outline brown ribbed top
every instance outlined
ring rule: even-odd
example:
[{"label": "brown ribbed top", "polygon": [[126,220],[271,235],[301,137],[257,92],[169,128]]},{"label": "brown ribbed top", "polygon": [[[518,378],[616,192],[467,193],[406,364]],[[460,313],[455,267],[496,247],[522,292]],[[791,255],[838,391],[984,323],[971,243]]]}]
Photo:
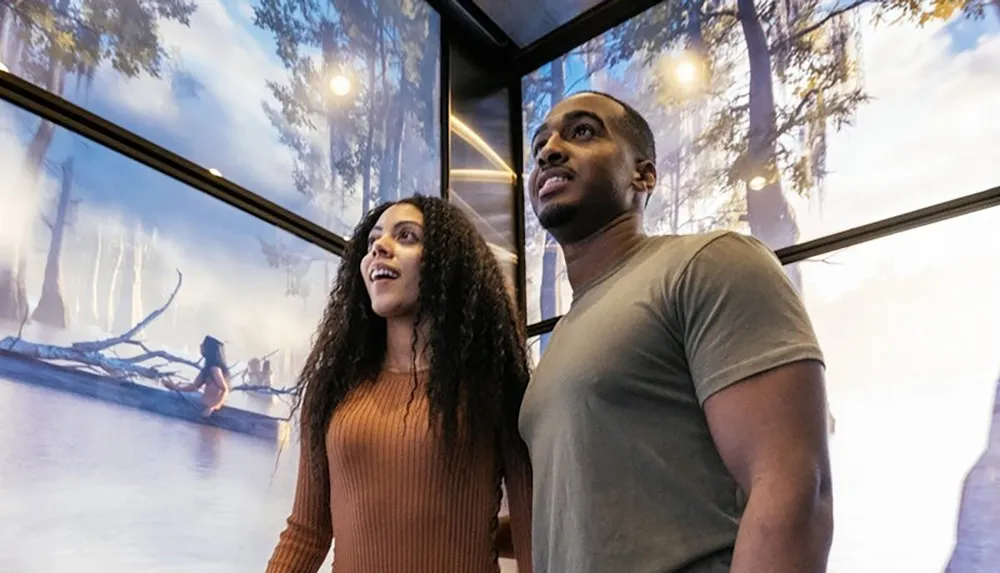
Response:
[{"label": "brown ribbed top", "polygon": [[501,503],[500,478],[506,482],[514,547],[519,573],[531,573],[530,536],[531,475],[527,459],[523,452],[483,452],[457,471],[448,470],[443,445],[431,430],[422,373],[415,393],[412,373],[382,373],[376,381],[353,390],[337,408],[326,435],[327,472],[323,476],[314,471],[307,437],[303,435],[297,486],[292,513],[265,573],[317,573],[335,537],[334,573],[494,573],[499,570],[494,550],[495,520]]}]

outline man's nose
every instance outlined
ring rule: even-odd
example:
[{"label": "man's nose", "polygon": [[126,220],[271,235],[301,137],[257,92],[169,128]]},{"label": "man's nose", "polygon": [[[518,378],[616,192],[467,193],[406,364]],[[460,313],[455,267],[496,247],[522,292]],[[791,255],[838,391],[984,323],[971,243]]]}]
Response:
[{"label": "man's nose", "polygon": [[547,167],[561,165],[567,161],[568,156],[558,135],[552,135],[546,142],[537,154],[536,161],[540,167]]}]

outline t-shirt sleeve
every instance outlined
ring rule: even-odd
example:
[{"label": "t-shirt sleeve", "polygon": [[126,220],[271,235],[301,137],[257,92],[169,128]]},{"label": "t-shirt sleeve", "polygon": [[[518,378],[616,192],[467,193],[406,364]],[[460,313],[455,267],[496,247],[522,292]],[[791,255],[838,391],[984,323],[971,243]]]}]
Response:
[{"label": "t-shirt sleeve", "polygon": [[803,360],[824,360],[803,302],[774,254],[757,239],[736,233],[726,233],[712,240],[694,255],[675,283],[671,298],[675,305],[687,361],[699,402],[703,405],[710,396],[735,383],[774,368]]}]

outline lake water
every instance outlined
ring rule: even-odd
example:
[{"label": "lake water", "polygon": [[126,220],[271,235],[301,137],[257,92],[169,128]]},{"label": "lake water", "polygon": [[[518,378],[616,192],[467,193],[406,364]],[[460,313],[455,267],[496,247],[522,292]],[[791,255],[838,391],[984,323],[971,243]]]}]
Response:
[{"label": "lake water", "polygon": [[[0,573],[109,573],[262,573],[292,503],[298,442],[287,445],[279,458],[278,446],[259,439],[0,378]],[[942,573],[955,545],[963,480],[988,440],[995,385],[984,381],[952,382],[947,385],[911,388],[909,392],[869,391],[853,396],[832,396],[838,431],[831,444],[838,523],[829,573]],[[971,500],[969,551],[951,573],[996,573],[1000,549],[1000,459],[991,458]],[[505,562],[503,570],[514,572],[512,564]],[[259,409],[270,409],[258,400]]]},{"label": "lake water", "polygon": [[291,506],[298,446],[286,446],[280,457],[277,444],[211,427],[194,424],[52,390],[0,379],[0,571],[7,573],[105,573],[112,571],[163,573],[246,573],[262,571]]}]

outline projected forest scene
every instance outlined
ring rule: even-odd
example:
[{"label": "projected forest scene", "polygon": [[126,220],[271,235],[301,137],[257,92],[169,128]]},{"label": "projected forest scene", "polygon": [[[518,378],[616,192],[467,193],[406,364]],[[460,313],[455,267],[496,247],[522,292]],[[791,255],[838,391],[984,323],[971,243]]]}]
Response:
[{"label": "projected forest scene", "polygon": [[[4,566],[20,573],[126,570],[245,573],[263,568],[291,506],[298,450],[288,394],[306,355],[340,261],[335,256],[38,117],[4,103],[0,107],[0,448],[4,495],[0,505],[0,535]],[[310,3],[162,0],[138,4],[73,0],[0,2],[0,61],[6,69],[341,234],[348,234],[365,210],[383,201],[440,190],[438,15],[420,1]],[[218,362],[228,368],[228,392],[195,383],[203,366]]]},{"label": "projected forest scene", "polygon": [[[553,102],[577,90],[605,91],[635,106],[649,121],[657,138],[659,182],[646,211],[647,231],[658,234],[691,233],[727,228],[754,235],[776,249],[986,189],[1000,184],[1000,163],[996,159],[1000,105],[1000,3],[980,1],[930,2],[704,1],[665,2],[546,65],[523,79],[525,156],[530,158],[530,137]],[[903,571],[919,573],[989,573],[1000,560],[1000,509],[997,380],[1000,364],[998,275],[1000,214],[992,210],[862,245],[786,268],[808,304],[827,357],[836,522],[830,573]],[[567,313],[572,300],[561,251],[528,209],[525,215],[528,323]],[[535,358],[545,351],[546,334],[531,341]]]}]

